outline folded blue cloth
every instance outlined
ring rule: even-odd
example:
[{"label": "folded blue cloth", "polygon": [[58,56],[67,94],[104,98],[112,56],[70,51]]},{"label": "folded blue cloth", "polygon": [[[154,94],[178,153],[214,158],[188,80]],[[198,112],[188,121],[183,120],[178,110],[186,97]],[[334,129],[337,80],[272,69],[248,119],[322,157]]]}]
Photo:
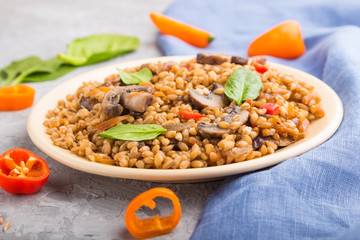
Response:
[{"label": "folded blue cloth", "polygon": [[309,152],[288,160],[271,168],[250,173],[229,177],[224,182],[208,199],[193,235],[192,239],[301,239],[305,238],[340,239],[360,239],[360,79],[360,69],[359,65],[360,51],[360,1],[337,1],[315,0],[292,1],[196,0],[180,0],[173,3],[164,13],[169,16],[208,30],[217,36],[208,49],[195,48],[173,37],[159,34],[158,43],[166,55],[180,55],[195,54],[201,51],[210,52],[222,52],[235,55],[246,56],[247,47],[250,42],[261,33],[282,21],[291,19],[296,20],[301,24],[307,49],[304,55],[294,60],[286,60],[268,57],[269,61],[276,62],[303,70],[321,79],[333,88],[341,98],[344,108],[344,119],[337,132],[327,141]]}]

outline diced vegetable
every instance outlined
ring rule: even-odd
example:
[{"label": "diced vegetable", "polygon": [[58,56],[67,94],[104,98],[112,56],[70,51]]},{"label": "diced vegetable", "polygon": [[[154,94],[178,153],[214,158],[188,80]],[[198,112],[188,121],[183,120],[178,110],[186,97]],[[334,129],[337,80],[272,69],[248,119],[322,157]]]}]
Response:
[{"label": "diced vegetable", "polygon": [[35,91],[34,89],[28,86],[24,85],[16,85],[12,86],[4,87],[0,88],[0,111],[15,111],[25,109],[29,107],[33,104],[34,99]]},{"label": "diced vegetable", "polygon": [[302,37],[300,24],[297,21],[289,20],[281,23],[275,26],[266,32],[261,35],[251,42],[248,48],[248,55],[251,56],[263,55],[267,55],[275,57],[287,59],[291,59],[299,57],[304,53],[306,48]]},{"label": "diced vegetable", "polygon": [[[128,230],[134,237],[142,239],[153,237],[163,234],[165,234],[169,232],[175,228],[180,220],[181,216],[181,208],[179,200],[173,191],[168,188],[153,188],[139,195],[132,200],[128,206],[125,213],[125,220],[126,226]],[[158,197],[163,197],[171,200],[173,205],[173,211],[170,215],[165,217],[159,218],[159,214],[151,218],[139,219],[136,215],[136,211],[143,206],[146,206],[153,210],[155,210],[156,204],[153,200]]]},{"label": "diced vegetable", "polygon": [[45,160],[44,160],[30,151],[25,149],[18,148],[14,148],[7,151],[0,156],[0,186],[6,191],[13,194],[33,194],[41,189],[48,179],[50,172],[49,168]]},{"label": "diced vegetable", "polygon": [[181,116],[191,119],[199,119],[203,117],[203,115],[199,113],[194,111],[190,111],[180,110],[179,113]]},{"label": "diced vegetable", "polygon": [[267,70],[268,72],[268,68],[266,66],[256,63],[252,65],[254,66],[256,71],[262,74],[266,72]]},{"label": "diced vegetable", "polygon": [[166,16],[162,14],[151,12],[150,16],[153,22],[160,32],[164,34],[171,35],[180,39],[196,47],[203,48],[207,47],[214,39],[216,37],[211,33],[207,31],[177,20]]},{"label": "diced vegetable", "polygon": [[276,115],[280,113],[280,109],[278,108],[281,107],[277,104],[271,103],[267,103],[263,104],[260,108],[261,109],[266,109],[266,114]]}]

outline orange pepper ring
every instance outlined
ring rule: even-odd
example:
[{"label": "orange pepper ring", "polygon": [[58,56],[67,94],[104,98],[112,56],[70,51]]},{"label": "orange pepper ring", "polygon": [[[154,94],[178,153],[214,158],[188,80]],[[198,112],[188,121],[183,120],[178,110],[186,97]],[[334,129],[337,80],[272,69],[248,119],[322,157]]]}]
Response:
[{"label": "orange pepper ring", "polygon": [[[130,233],[135,237],[143,239],[167,233],[174,229],[178,223],[181,217],[181,208],[179,200],[173,191],[168,188],[153,188],[139,195],[132,200],[129,204],[126,210],[125,215],[125,220],[126,226]],[[162,197],[167,198],[171,200],[173,204],[173,211],[170,215],[165,217],[159,218],[159,214],[151,218],[140,219],[136,216],[136,212],[141,206],[146,206],[153,210],[156,206],[156,203],[152,200],[158,197]]]}]

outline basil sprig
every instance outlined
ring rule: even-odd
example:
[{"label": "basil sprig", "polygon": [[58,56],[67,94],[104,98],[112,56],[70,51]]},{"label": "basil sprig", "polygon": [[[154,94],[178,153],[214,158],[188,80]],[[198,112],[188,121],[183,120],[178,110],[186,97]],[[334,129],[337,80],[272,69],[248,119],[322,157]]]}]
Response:
[{"label": "basil sprig", "polygon": [[144,82],[149,82],[152,78],[153,75],[151,71],[147,68],[144,68],[139,71],[134,73],[129,73],[121,69],[118,69],[121,81],[126,84],[128,85],[133,84],[138,84]]},{"label": "basil sprig", "polygon": [[107,130],[101,133],[97,134],[99,136],[114,139],[120,140],[137,141],[150,140],[155,138],[162,133],[168,131],[159,125],[153,124],[136,125],[132,124],[125,124],[123,125],[118,125]]},{"label": "basil sprig", "polygon": [[235,101],[240,106],[244,100],[248,99],[256,99],[259,95],[259,94],[263,87],[262,82],[260,77],[253,72],[246,68],[242,67],[235,70],[230,76],[227,80],[224,88],[224,92],[226,96]]}]

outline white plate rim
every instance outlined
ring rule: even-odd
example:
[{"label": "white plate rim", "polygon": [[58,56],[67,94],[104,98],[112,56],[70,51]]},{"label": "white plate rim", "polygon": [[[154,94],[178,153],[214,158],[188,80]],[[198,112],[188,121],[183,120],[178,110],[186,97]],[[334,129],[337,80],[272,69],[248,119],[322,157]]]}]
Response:
[{"label": "white plate rim", "polygon": [[[323,119],[330,118],[331,122],[325,121],[327,124],[327,131],[317,134],[310,139],[305,138],[294,144],[291,148],[287,147],[275,152],[274,154],[247,161],[219,166],[209,167],[197,169],[171,169],[167,170],[149,169],[126,168],[98,163],[92,162],[73,154],[69,151],[53,145],[49,135],[45,133],[46,128],[42,124],[45,119],[46,112],[56,106],[57,101],[64,98],[53,98],[60,94],[64,95],[71,93],[85,81],[102,81],[107,76],[116,72],[116,68],[123,68],[133,66],[137,66],[143,63],[174,60],[172,61],[185,61],[196,56],[167,56],[123,62],[99,68],[76,76],[62,83],[51,90],[40,99],[32,108],[27,120],[27,130],[30,137],[34,144],[46,154],[55,160],[69,167],[85,172],[104,176],[140,180],[160,182],[193,182],[219,178],[256,170],[275,165],[285,160],[299,155],[308,151],[324,142],[332,136],[338,128],[341,123],[343,116],[343,108],[342,103],[336,92],[321,80],[305,72],[286,66],[279,64],[269,63],[274,67],[286,73],[290,73],[295,76],[301,76],[305,78],[298,80],[310,79],[311,85],[315,86],[315,91],[322,90],[320,96],[331,100],[331,102],[325,102],[326,116],[310,124],[310,131],[312,130],[313,124]],[[326,109],[326,105],[331,105],[332,109]],[[62,90],[69,90],[65,94]]]}]

